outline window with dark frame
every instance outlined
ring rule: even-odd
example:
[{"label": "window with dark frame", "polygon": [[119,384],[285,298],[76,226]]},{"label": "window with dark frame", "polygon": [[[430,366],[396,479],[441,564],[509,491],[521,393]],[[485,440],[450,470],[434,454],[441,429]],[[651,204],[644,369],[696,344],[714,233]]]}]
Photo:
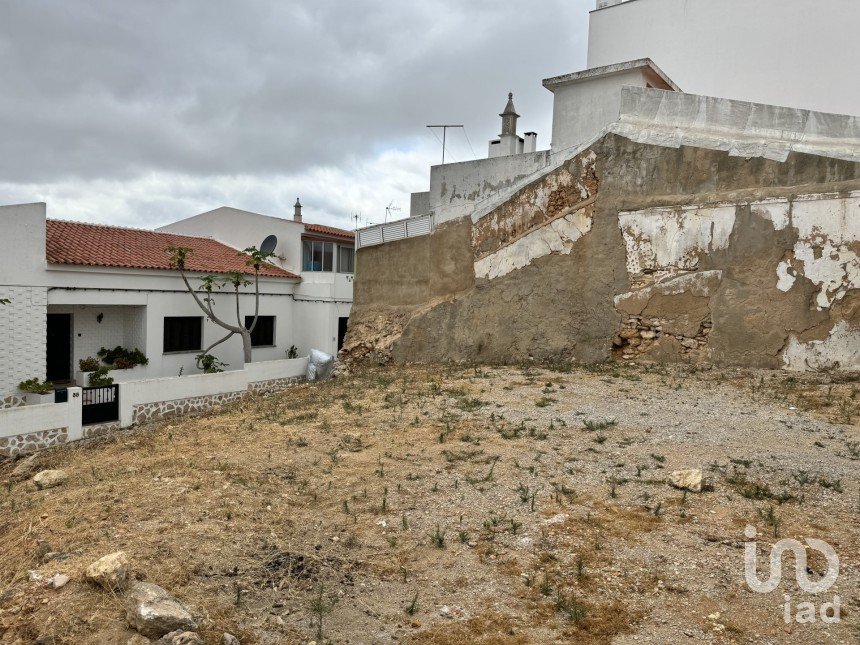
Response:
[{"label": "window with dark frame", "polygon": [[354,263],[355,251],[354,247],[344,246],[338,246],[338,271],[341,273],[354,273]]},{"label": "window with dark frame", "polygon": [[302,261],[303,271],[323,271],[330,272],[334,270],[334,243],[311,240],[303,240],[303,259]]},{"label": "window with dark frame", "polygon": [[[275,345],[275,316],[258,316],[256,325],[251,333],[251,343],[252,347],[266,347]],[[249,330],[254,320],[254,316],[245,316],[245,328]]]},{"label": "window with dark frame", "polygon": [[202,338],[203,318],[199,316],[189,316],[185,317],[164,317],[163,353],[199,351],[202,349]]}]

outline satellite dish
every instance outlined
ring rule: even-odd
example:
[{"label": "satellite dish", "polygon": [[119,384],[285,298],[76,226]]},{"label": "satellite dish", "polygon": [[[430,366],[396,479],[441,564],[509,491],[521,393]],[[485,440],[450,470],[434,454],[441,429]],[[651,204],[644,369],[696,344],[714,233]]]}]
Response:
[{"label": "satellite dish", "polygon": [[268,235],[263,241],[260,246],[260,251],[265,254],[273,254],[278,242],[276,235]]}]

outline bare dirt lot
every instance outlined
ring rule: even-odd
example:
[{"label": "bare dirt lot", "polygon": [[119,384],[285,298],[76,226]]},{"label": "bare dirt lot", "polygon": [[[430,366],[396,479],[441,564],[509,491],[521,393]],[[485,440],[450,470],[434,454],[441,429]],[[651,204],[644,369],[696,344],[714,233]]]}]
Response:
[{"label": "bare dirt lot", "polygon": [[[135,636],[125,621],[124,597],[87,584],[81,572],[94,560],[119,549],[129,554],[134,578],[162,585],[201,617],[200,637],[214,644],[228,631],[245,643],[387,643],[687,643],[860,643],[860,490],[858,486],[860,458],[860,383],[846,375],[606,366],[554,370],[534,367],[381,367],[244,401],[203,416],[168,421],[39,454],[34,469],[61,468],[70,476],[62,486],[39,491],[28,480],[12,482],[12,463],[0,468],[0,630],[0,641],[14,643],[125,643]],[[782,538],[826,540],[841,557],[839,578],[831,589],[815,596],[799,589],[792,555],[783,559],[783,582],[771,593],[754,593],[744,581],[745,526],[756,527],[760,579],[768,575],[770,546]],[[700,493],[680,491],[666,483],[671,470],[701,467],[712,487]],[[830,603],[839,595],[841,622],[796,622],[810,616],[805,602]],[[823,556],[810,549],[809,578],[818,581],[828,568]],[[57,590],[40,583],[59,572],[72,580]],[[791,624],[785,622],[785,595],[789,595]]]}]

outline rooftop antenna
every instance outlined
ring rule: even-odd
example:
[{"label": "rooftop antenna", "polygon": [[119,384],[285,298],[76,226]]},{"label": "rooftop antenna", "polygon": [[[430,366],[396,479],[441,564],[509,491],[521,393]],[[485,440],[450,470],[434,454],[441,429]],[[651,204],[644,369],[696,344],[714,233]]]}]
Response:
[{"label": "rooftop antenna", "polygon": [[442,149],[442,164],[444,165],[445,161],[446,135],[448,128],[464,128],[464,126],[462,125],[442,124],[444,125],[428,125],[425,127],[432,129],[439,128],[443,128]]},{"label": "rooftop antenna", "polygon": [[360,212],[354,212],[352,215],[352,219],[354,219],[355,223],[355,230],[357,231],[359,227]]},{"label": "rooftop antenna", "polygon": [[385,209],[385,218],[384,222],[387,223],[387,219],[389,215],[393,212],[397,212],[401,211],[401,207],[394,206],[394,202],[393,199]]}]

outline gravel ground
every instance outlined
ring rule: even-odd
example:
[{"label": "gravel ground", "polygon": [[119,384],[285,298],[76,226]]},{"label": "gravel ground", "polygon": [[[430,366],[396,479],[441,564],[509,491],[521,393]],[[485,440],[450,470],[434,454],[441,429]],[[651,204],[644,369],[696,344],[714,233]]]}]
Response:
[{"label": "gravel ground", "polygon": [[[384,367],[355,372],[324,384],[301,385],[271,397],[252,399],[200,417],[157,424],[39,455],[39,467],[64,468],[71,478],[60,488],[37,492],[24,483],[7,486],[0,500],[0,533],[10,548],[0,555],[0,639],[4,642],[125,642],[134,634],[125,626],[122,601],[82,582],[81,568],[118,548],[128,552],[136,577],[162,585],[205,617],[200,635],[213,644],[228,630],[246,643],[317,642],[518,643],[592,642],[613,643],[860,643],[860,570],[858,381],[834,375],[606,365],[562,370],[527,367]],[[744,580],[744,528],[755,526],[762,578],[771,544],[782,538],[820,538],[830,543],[841,557],[840,575],[834,587],[816,596],[799,590],[789,556],[780,588],[764,595],[750,591]],[[792,612],[841,598],[841,622],[785,623],[784,595],[790,595]],[[701,468],[709,485],[703,493],[683,492],[666,483],[671,470]],[[27,581],[27,570],[68,574],[73,582],[55,591]],[[37,539],[70,556],[62,561],[39,562]],[[811,551],[809,577],[819,579],[828,568],[823,558]]]}]

